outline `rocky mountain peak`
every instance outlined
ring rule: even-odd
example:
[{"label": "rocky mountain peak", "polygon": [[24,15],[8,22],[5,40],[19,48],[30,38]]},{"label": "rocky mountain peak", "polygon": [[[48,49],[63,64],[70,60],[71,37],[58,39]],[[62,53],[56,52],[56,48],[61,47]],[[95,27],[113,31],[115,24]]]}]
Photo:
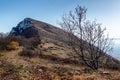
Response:
[{"label": "rocky mountain peak", "polygon": [[64,36],[62,34],[65,32],[59,28],[47,23],[40,21],[30,18],[25,18],[23,21],[19,22],[17,26],[12,28],[11,32],[9,33],[17,36],[21,35],[19,36],[23,36],[29,38],[33,37],[40,36],[48,38],[55,39],[56,41],[56,38],[60,40],[61,39],[63,38],[60,38]]},{"label": "rocky mountain peak", "polygon": [[18,36],[19,35],[26,37],[30,38],[28,37],[33,37],[38,34],[36,33],[38,32],[34,27],[34,23],[32,21],[34,20],[30,18],[25,18],[25,19],[18,23],[16,27],[13,27],[10,33],[10,34]]},{"label": "rocky mountain peak", "polygon": [[16,27],[13,27],[12,31],[11,29],[11,33],[16,34],[16,35],[20,34],[26,29],[33,26],[31,19],[32,20],[31,18],[25,18],[24,20],[19,23]]}]

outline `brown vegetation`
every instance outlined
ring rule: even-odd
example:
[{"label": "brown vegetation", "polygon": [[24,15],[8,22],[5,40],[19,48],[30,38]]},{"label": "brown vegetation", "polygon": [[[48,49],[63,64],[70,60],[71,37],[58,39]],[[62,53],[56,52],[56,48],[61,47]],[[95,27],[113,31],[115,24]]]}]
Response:
[{"label": "brown vegetation", "polygon": [[7,46],[7,50],[15,50],[19,48],[19,43],[14,41],[10,42]]},{"label": "brown vegetation", "polygon": [[[8,35],[6,36],[1,36],[0,39],[0,50],[11,50],[18,49],[19,45],[19,37],[14,36],[10,35],[12,36]],[[3,35],[4,35],[4,34],[3,33]]]}]

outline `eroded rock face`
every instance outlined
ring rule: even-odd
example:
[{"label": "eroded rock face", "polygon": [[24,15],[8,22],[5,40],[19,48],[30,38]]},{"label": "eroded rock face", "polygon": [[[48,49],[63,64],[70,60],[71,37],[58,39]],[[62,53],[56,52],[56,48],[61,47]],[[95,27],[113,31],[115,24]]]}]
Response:
[{"label": "eroded rock face", "polygon": [[30,37],[34,37],[37,36],[38,32],[36,28],[35,29],[33,22],[32,24],[32,19],[30,18],[25,18],[24,20],[19,23],[16,27],[13,27],[10,33],[10,34],[17,35],[15,36],[21,35],[28,38]]}]

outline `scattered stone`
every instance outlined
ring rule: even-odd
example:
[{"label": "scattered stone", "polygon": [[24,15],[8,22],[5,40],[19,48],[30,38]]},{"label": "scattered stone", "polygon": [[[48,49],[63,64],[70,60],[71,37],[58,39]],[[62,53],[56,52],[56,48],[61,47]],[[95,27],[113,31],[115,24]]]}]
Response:
[{"label": "scattered stone", "polygon": [[110,72],[108,71],[104,71],[100,73],[103,75],[110,75]]},{"label": "scattered stone", "polygon": [[42,69],[38,69],[39,73],[40,72],[44,71]]}]

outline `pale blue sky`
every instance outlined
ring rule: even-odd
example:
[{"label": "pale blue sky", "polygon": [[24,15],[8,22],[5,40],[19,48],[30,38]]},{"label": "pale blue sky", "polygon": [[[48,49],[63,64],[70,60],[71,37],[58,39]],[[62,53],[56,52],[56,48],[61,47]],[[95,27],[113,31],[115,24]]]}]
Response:
[{"label": "pale blue sky", "polygon": [[98,19],[96,20],[101,23],[107,28],[107,32],[109,32],[111,38],[112,37],[119,37],[120,39],[120,0],[0,0],[0,32],[8,32],[10,31],[12,27],[16,26],[20,21],[27,17],[31,17],[31,18],[46,22],[51,24],[59,26],[57,22],[60,21],[61,16],[65,13],[68,13],[68,11],[73,10],[78,5],[84,6],[88,9],[87,12],[87,19],[92,20]]}]

